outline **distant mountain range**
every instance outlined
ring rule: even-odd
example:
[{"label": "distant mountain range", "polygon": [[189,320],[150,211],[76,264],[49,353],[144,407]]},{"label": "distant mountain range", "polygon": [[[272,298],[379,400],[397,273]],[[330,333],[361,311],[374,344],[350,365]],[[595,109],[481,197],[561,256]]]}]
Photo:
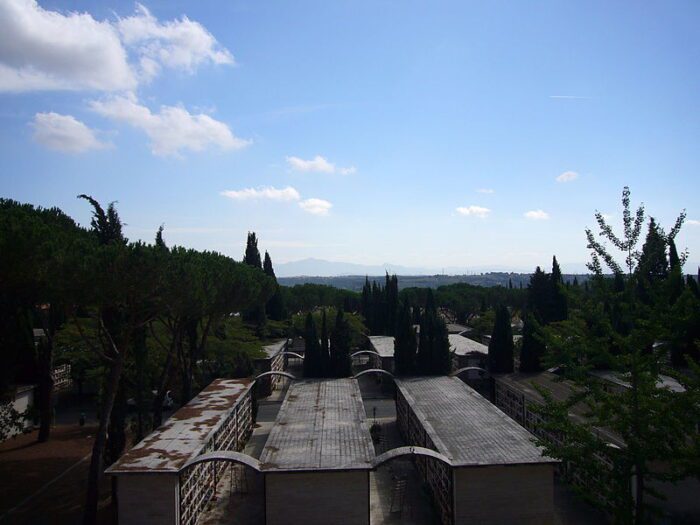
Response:
[{"label": "distant mountain range", "polygon": [[[278,277],[325,277],[348,276],[380,276],[386,273],[404,276],[433,275],[471,275],[489,272],[503,272],[530,273],[535,269],[515,266],[498,265],[467,267],[446,267],[442,268],[428,267],[411,267],[388,263],[377,265],[367,265],[336,261],[330,261],[313,258],[309,258],[275,265],[275,272]],[[567,273],[589,273],[584,264],[578,264],[562,264],[562,270]],[[545,268],[548,272],[551,268]]]}]

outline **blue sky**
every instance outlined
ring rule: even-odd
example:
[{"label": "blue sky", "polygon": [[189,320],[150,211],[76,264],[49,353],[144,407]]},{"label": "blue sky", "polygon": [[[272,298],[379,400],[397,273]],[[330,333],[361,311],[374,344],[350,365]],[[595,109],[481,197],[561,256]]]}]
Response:
[{"label": "blue sky", "polygon": [[413,266],[529,269],[550,263],[552,254],[572,269],[589,259],[583,228],[595,226],[594,211],[601,210],[619,228],[621,188],[631,186],[633,205],[641,201],[668,229],[680,210],[686,209],[689,219],[677,243],[689,249],[691,262],[700,260],[700,211],[697,184],[700,161],[700,5],[696,2],[494,2],[318,1],[314,2],[208,1],[109,2],[0,0],[0,195],[43,206],[58,206],[86,225],[89,207],[74,196],[87,192],[102,202],[116,201],[130,239],[152,239],[158,226],[164,223],[166,242],[241,256],[247,230],[256,231],[276,263],[310,257],[370,264],[391,263]]}]

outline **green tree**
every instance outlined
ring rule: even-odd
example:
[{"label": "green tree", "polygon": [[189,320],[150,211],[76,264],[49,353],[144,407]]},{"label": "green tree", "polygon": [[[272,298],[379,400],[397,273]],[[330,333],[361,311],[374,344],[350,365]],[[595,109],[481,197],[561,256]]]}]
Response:
[{"label": "green tree", "polygon": [[306,316],[305,329],[305,346],[304,363],[303,367],[304,371],[304,377],[312,378],[321,377],[323,372],[322,369],[322,356],[315,321],[310,311]]},{"label": "green tree", "polygon": [[422,375],[443,375],[449,373],[451,366],[448,333],[444,320],[438,314],[432,290],[428,288],[425,306],[421,318],[418,349],[416,356],[416,373]]},{"label": "green tree", "polygon": [[321,330],[320,363],[320,374],[324,377],[330,377],[330,352],[328,328],[326,309],[324,308],[322,312]]},{"label": "green tree", "polygon": [[343,311],[341,307],[337,312],[335,323],[330,338],[330,376],[339,378],[351,376],[350,339],[351,341],[349,327],[345,319]]},{"label": "green tree", "polygon": [[539,325],[532,315],[527,314],[524,319],[522,344],[520,354],[520,360],[519,371],[529,373],[534,372],[538,372],[542,370],[542,359],[545,353],[545,346],[542,338],[544,337],[539,332]]},{"label": "green tree", "polygon": [[412,375],[415,371],[415,364],[417,348],[416,335],[412,322],[411,311],[410,305],[404,300],[399,311],[398,321],[394,345],[395,367],[396,374],[400,376]]},{"label": "green tree", "polygon": [[[258,240],[256,234],[253,232],[248,232],[246,248],[243,260],[244,263],[255,268],[263,269],[261,259],[260,253],[258,249]],[[271,263],[270,268],[271,270]]]},{"label": "green tree", "polygon": [[509,373],[513,373],[513,352],[514,348],[511,327],[511,318],[506,305],[500,305],[496,310],[494,327],[489,346],[489,370],[492,374]]}]

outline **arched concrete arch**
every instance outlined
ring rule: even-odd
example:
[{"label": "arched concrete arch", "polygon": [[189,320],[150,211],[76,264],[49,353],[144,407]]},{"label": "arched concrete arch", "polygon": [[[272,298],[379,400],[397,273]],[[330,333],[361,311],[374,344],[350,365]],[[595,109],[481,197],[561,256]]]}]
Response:
[{"label": "arched concrete arch", "polygon": [[382,356],[375,351],[371,350],[361,350],[351,354],[350,357],[352,358],[359,355],[365,354],[374,355],[380,358]]},{"label": "arched concrete arch", "polygon": [[487,374],[488,374],[488,370],[484,369],[480,367],[464,367],[450,373],[449,375],[450,377],[457,376],[462,373],[466,371],[470,371],[474,370],[483,372]]},{"label": "arched concrete arch", "polygon": [[453,466],[447,457],[440,453],[428,448],[417,446],[401,446],[403,447],[394,448],[375,457],[372,463],[373,469],[376,469],[384,463],[403,456],[422,456],[436,459],[450,466]]},{"label": "arched concrete arch", "polygon": [[296,380],[297,378],[293,375],[287,372],[279,371],[268,371],[260,374],[254,378],[254,383],[258,381],[261,378],[269,376],[278,375],[285,377],[286,377],[292,380]]},{"label": "arched concrete arch", "polygon": [[395,378],[395,376],[389,372],[385,370],[381,369],[368,369],[357,373],[352,377],[356,379],[364,375],[372,373],[377,373],[387,375],[393,379]]},{"label": "arched concrete arch", "polygon": [[280,354],[294,357],[299,358],[303,360],[305,357],[295,352],[287,351],[285,351]]},{"label": "arched concrete arch", "polygon": [[262,465],[256,458],[240,452],[234,451],[215,451],[203,454],[190,459],[180,469],[180,473],[189,468],[198,464],[211,461],[221,461],[241,464],[260,472]]}]

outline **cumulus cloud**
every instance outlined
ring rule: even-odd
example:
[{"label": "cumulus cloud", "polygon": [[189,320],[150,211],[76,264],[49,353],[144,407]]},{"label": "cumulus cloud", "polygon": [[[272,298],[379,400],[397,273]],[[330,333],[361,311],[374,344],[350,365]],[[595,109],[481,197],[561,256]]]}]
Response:
[{"label": "cumulus cloud", "polygon": [[560,183],[564,183],[573,181],[579,177],[579,173],[572,171],[566,171],[556,177],[556,181]]},{"label": "cumulus cloud", "polygon": [[456,210],[460,215],[469,216],[474,216],[480,218],[486,218],[490,214],[491,210],[487,208],[479,206],[471,205],[467,207],[457,207]]},{"label": "cumulus cloud", "polygon": [[117,31],[112,24],[95,20],[89,13],[62,13],[41,8],[35,0],[3,0],[0,4],[0,90],[15,92],[37,90],[77,90],[84,89],[109,91],[135,88],[137,82],[136,77],[128,62],[127,52],[122,45]]},{"label": "cumulus cloud", "polygon": [[294,188],[288,185],[286,188],[264,187],[222,191],[221,195],[238,201],[251,200],[268,200],[284,202],[297,201],[300,208],[309,214],[327,216],[333,204],[326,200],[316,198],[312,198],[301,200],[301,194]]},{"label": "cumulus cloud", "polygon": [[63,115],[52,112],[46,113],[37,113],[30,125],[33,130],[33,139],[38,143],[52,150],[67,153],[80,153],[91,150],[104,148],[110,145],[99,141],[93,130],[88,127],[82,122],[69,115]]},{"label": "cumulus cloud", "polygon": [[338,167],[320,155],[316,155],[313,159],[307,160],[294,156],[290,156],[286,157],[287,163],[291,169],[301,172],[312,172],[327,173],[331,174],[335,173],[339,173],[343,175],[355,174],[356,170],[355,166],[345,167]]},{"label": "cumulus cloud", "polygon": [[531,220],[548,220],[550,217],[548,213],[540,209],[528,211],[524,213],[524,217]]},{"label": "cumulus cloud", "polygon": [[135,15],[117,20],[117,27],[123,42],[139,56],[142,73],[148,78],[157,74],[161,66],[192,72],[202,63],[225,64],[234,64],[234,58],[228,50],[220,46],[215,38],[199,23],[184,16],[179,20],[161,22],[155,18],[145,6],[137,3]]},{"label": "cumulus cloud", "polygon": [[321,199],[315,198],[311,198],[300,202],[299,205],[303,210],[311,214],[324,216],[328,214],[332,206],[331,202]]},{"label": "cumulus cloud", "polygon": [[252,142],[236,137],[225,123],[218,121],[203,113],[192,114],[180,106],[162,106],[157,114],[139,103],[135,95],[131,94],[114,96],[101,100],[91,101],[90,106],[96,113],[113,120],[126,123],[145,132],[151,141],[150,146],[153,153],[160,156],[177,155],[183,150],[201,151],[213,146],[223,150],[242,149]]},{"label": "cumulus cloud", "polygon": [[487,194],[491,194],[495,193],[495,190],[488,188],[481,188],[476,190],[478,193]]},{"label": "cumulus cloud", "polygon": [[138,4],[135,15],[114,21],[97,21],[89,13],[63,12],[43,8],[34,0],[1,0],[0,5],[0,91],[13,92],[48,90],[91,90],[111,92],[135,89],[139,83],[151,79],[164,67],[192,72],[203,63],[234,64],[234,59],[230,52],[219,45],[215,38],[200,24],[185,17],[161,23],[144,7]]},{"label": "cumulus cloud", "polygon": [[221,192],[221,195],[236,200],[253,200],[264,199],[278,201],[297,201],[301,198],[299,193],[295,188],[288,186],[289,187],[279,189],[272,187],[248,188],[241,190],[229,190]]}]

